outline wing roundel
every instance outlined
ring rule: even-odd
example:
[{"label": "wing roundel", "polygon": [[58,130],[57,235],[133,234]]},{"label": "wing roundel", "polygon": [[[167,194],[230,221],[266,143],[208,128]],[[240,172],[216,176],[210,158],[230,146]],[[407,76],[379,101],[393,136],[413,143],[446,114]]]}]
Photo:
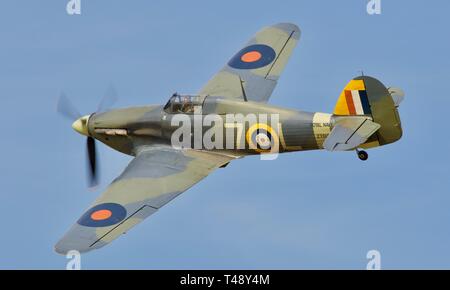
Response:
[{"label": "wing roundel", "polygon": [[281,23],[264,28],[253,36],[249,42],[231,58],[224,68],[217,73],[201,90],[198,94],[217,96],[228,98],[236,98],[245,100],[265,102],[269,99],[288,60],[300,37],[300,30],[296,25],[289,23]]},{"label": "wing roundel", "polygon": [[57,253],[65,254],[71,250],[76,250],[80,252],[86,252],[104,246],[155,212],[174,198],[204,178],[217,168],[227,163],[234,158],[218,154],[187,150],[177,150],[168,146],[162,147],[153,147],[147,146],[142,149],[122,173],[78,220],[56,245],[55,249]]}]

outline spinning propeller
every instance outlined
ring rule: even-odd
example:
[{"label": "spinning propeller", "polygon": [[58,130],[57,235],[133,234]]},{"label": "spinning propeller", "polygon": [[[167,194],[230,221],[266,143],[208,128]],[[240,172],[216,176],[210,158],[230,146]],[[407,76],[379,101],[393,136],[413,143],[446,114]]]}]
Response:
[{"label": "spinning propeller", "polygon": [[110,86],[98,105],[97,110],[93,113],[88,115],[82,116],[67,96],[63,92],[59,97],[57,103],[57,111],[66,118],[72,121],[72,128],[80,134],[87,136],[86,143],[86,152],[88,169],[87,176],[88,185],[90,188],[95,187],[98,183],[98,166],[96,148],[95,139],[89,135],[88,125],[89,119],[93,114],[105,111],[112,107],[112,106],[117,100],[117,95],[115,89],[111,86]]}]

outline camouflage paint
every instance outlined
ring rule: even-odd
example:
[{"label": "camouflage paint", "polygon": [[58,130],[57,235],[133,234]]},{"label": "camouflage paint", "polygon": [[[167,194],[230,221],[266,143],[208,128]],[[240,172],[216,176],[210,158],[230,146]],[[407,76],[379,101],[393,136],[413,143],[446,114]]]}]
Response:
[{"label": "camouflage paint", "polygon": [[[217,168],[224,167],[232,160],[261,152],[247,148],[240,150],[195,150],[191,148],[179,149],[171,148],[170,137],[175,128],[170,125],[174,114],[164,110],[163,106],[158,105],[120,109],[90,115],[83,124],[81,119],[74,128],[79,132],[88,135],[125,154],[136,156],[119,177],[115,179],[101,195],[84,213],[55,246],[57,253],[65,254],[71,250],[86,252],[104,246],[158,210],[174,198],[204,178]],[[300,37],[300,31],[295,24],[281,23],[262,29],[197,94],[203,99],[202,114],[217,114],[223,117],[227,114],[279,114],[279,128],[263,127],[265,134],[277,137],[281,152],[322,149],[324,143],[340,116],[323,113],[311,113],[278,107],[266,104],[292,52]],[[364,83],[374,121],[381,124],[381,129],[361,146],[376,146],[393,142],[401,137],[401,127],[398,113],[386,88],[378,80],[368,77],[355,78]],[[249,131],[247,140],[253,140],[253,131]]]}]

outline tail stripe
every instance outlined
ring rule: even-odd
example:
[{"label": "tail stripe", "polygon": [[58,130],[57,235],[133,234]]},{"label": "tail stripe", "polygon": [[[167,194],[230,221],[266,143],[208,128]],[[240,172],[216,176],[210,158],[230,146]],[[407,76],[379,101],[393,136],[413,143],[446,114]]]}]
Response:
[{"label": "tail stripe", "polygon": [[354,79],[349,82],[342,92],[335,107],[334,114],[339,115],[364,115],[371,114],[370,104],[364,82],[363,80],[358,80]]},{"label": "tail stripe", "polygon": [[363,115],[364,113],[363,108],[361,103],[361,99],[358,90],[352,90],[351,93],[353,100],[354,105],[356,113],[356,115]]},{"label": "tail stripe", "polygon": [[345,90],[345,96],[347,105],[349,112],[350,115],[355,115],[356,113],[355,107],[352,94],[351,91],[347,90]]},{"label": "tail stripe", "polygon": [[372,114],[370,107],[369,100],[368,101],[367,91],[365,90],[361,90],[363,91],[359,91],[359,93],[363,109],[365,115],[366,114]]}]

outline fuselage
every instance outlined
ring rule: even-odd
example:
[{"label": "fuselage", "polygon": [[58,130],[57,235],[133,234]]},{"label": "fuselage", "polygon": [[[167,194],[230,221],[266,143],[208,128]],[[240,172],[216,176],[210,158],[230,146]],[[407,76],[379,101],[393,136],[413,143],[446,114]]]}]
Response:
[{"label": "fuselage", "polygon": [[[135,107],[113,110],[104,113],[94,114],[89,117],[88,126],[89,135],[104,143],[114,149],[126,154],[135,155],[137,147],[148,145],[159,144],[187,147],[194,149],[218,151],[236,155],[244,155],[266,153],[272,153],[269,148],[276,144],[277,153],[307,150],[322,149],[322,144],[332,129],[333,119],[332,114],[304,112],[270,105],[263,103],[213,97],[205,97],[200,107],[190,113],[172,112],[168,106],[159,105]],[[264,145],[267,135],[272,143],[269,147],[259,146]],[[206,142],[213,139],[213,146]],[[181,140],[182,144],[173,144]],[[220,140],[219,135],[223,136]]]}]

